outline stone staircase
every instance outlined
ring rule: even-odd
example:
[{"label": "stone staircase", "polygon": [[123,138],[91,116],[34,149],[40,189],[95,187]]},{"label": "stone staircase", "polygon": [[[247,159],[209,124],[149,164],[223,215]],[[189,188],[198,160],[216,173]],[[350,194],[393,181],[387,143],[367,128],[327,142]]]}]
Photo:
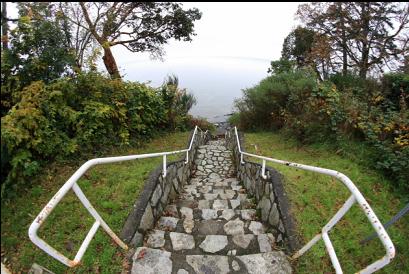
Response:
[{"label": "stone staircase", "polygon": [[217,140],[200,147],[195,161],[197,168],[188,184],[184,185],[184,191],[179,197],[166,207],[163,215],[156,224],[155,228],[148,233],[144,240],[144,246],[137,249],[133,257],[133,263],[131,273],[175,273],[179,274],[188,273],[292,273],[291,267],[284,252],[275,250],[275,236],[269,232],[268,228],[260,222],[255,205],[247,196],[246,191],[234,175],[234,169],[231,158],[231,152],[227,149],[223,140]]}]

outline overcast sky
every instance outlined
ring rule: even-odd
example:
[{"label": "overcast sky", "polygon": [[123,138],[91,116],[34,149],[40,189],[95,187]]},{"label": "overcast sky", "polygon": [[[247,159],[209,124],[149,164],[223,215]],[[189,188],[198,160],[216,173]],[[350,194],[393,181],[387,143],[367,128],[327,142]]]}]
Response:
[{"label": "overcast sky", "polygon": [[[192,57],[196,58],[209,57],[226,57],[255,58],[270,61],[280,57],[281,50],[283,41],[286,36],[296,24],[294,16],[297,8],[300,3],[241,3],[225,3],[193,3],[188,2],[183,4],[183,8],[188,8],[197,7],[203,14],[201,19],[195,22],[195,31],[197,35],[193,37],[193,42],[170,41],[164,48],[166,52],[165,61],[168,59]],[[149,60],[149,54],[137,53],[131,53],[121,46],[117,46],[112,48],[122,72],[128,73],[126,65],[136,61]]]}]

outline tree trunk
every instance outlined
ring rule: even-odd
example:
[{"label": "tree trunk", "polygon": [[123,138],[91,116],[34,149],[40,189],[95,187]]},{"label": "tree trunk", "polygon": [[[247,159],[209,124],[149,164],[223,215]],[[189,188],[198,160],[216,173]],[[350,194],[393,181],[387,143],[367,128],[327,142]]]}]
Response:
[{"label": "tree trunk", "polygon": [[104,54],[103,59],[106,69],[113,79],[120,79],[121,77],[119,73],[117,65],[115,59],[109,46],[108,47],[104,47]]},{"label": "tree trunk", "polygon": [[344,15],[345,17],[343,10],[342,3],[338,2],[340,21],[341,33],[342,53],[343,54],[342,63],[343,64],[342,71],[343,76],[346,76],[348,72],[348,68],[347,49],[347,43],[345,27],[345,20]]},{"label": "tree trunk", "polygon": [[369,11],[369,3],[361,3],[362,13],[362,30],[361,28],[362,34],[361,42],[362,44],[362,51],[360,63],[359,68],[359,76],[363,79],[365,80],[366,78],[369,67],[369,55],[370,47],[368,39],[368,35],[370,30],[369,27],[370,14]]},{"label": "tree trunk", "polygon": [[7,49],[8,47],[8,29],[7,10],[7,2],[2,2],[1,13],[1,33],[2,47],[3,49]]}]

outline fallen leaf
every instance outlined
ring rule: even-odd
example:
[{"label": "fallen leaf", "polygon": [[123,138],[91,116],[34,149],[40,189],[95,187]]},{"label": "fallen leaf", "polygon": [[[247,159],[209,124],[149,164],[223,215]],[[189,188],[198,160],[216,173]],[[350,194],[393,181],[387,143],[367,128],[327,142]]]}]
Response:
[{"label": "fallen leaf", "polygon": [[145,256],[146,250],[144,249],[138,254],[137,259],[141,259]]}]

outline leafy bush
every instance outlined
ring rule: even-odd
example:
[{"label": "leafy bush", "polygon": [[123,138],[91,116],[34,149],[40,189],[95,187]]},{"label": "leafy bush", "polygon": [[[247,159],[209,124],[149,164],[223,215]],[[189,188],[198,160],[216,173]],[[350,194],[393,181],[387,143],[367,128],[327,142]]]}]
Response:
[{"label": "leafy bush", "polygon": [[235,102],[235,106],[239,110],[240,120],[240,127],[249,129],[262,128],[281,128],[285,122],[285,115],[282,114],[285,110],[299,112],[302,107],[302,102],[317,85],[315,78],[310,71],[302,70],[298,70],[294,72],[285,72],[268,77],[264,79],[256,86],[243,90],[243,97]]},{"label": "leafy bush", "polygon": [[[1,162],[2,196],[7,186],[17,187],[19,184],[27,182],[29,177],[35,174],[44,164],[54,159],[62,159],[78,153],[91,150],[96,152],[103,146],[109,144],[127,145],[131,138],[143,138],[151,136],[154,132],[163,129],[169,128],[169,110],[160,91],[139,83],[111,79],[96,73],[81,74],[74,78],[63,78],[47,84],[41,81],[34,82],[21,91],[21,98],[1,120],[1,139],[2,153]],[[177,110],[172,117],[175,126],[181,120],[184,127],[190,119],[187,115],[189,107],[183,96],[190,96],[185,92],[177,103],[172,105]]]},{"label": "leafy bush", "polygon": [[200,127],[202,130],[207,131],[205,130],[214,131],[215,129],[215,125],[209,122],[208,122],[206,118],[198,117],[194,117],[190,115],[188,115],[187,118],[188,122],[187,123],[187,127],[189,128],[193,128],[196,126]]},{"label": "leafy bush", "polygon": [[394,178],[397,186],[409,192],[409,114],[408,109],[409,91],[408,76],[403,74],[386,74],[380,82],[372,79],[364,80],[357,76],[351,75],[333,75],[328,81],[316,82],[316,77],[311,71],[300,69],[292,71],[284,71],[276,73],[264,79],[257,85],[251,88],[243,90],[243,97],[236,101],[235,105],[239,112],[230,119],[233,123],[245,129],[263,128],[268,129],[278,129],[283,128],[289,131],[302,142],[335,142],[339,139],[346,137],[363,140],[369,144],[372,150],[374,167],[381,170],[386,174]]}]

